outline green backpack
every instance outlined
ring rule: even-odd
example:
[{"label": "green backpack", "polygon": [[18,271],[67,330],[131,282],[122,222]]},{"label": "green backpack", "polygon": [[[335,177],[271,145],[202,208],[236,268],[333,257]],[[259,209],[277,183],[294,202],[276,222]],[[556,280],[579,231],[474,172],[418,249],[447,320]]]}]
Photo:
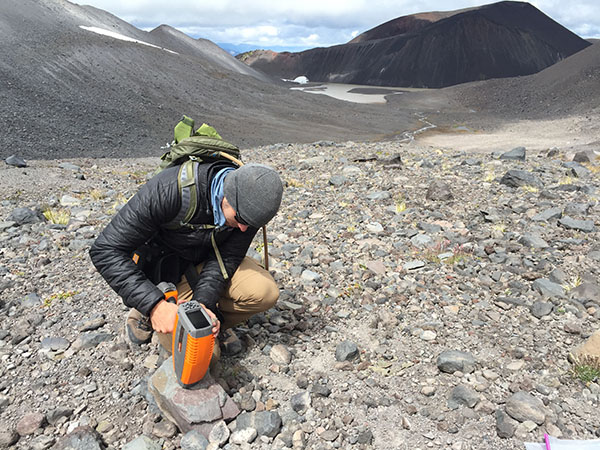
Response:
[{"label": "green backpack", "polygon": [[[197,194],[195,186],[196,165],[199,164],[220,161],[227,161],[232,162],[239,166],[243,165],[238,147],[225,141],[213,127],[204,123],[194,132],[194,120],[184,115],[182,119],[174,128],[174,139],[166,153],[161,156],[161,162],[155,172],[156,174],[169,167],[180,165],[178,176],[178,183],[181,200],[181,207],[179,212],[173,220],[164,226],[168,229],[178,229],[184,227],[195,229],[213,229],[211,236],[212,245],[223,275],[225,279],[229,279],[214,237],[215,224],[198,225],[189,223],[196,212],[198,204]],[[268,256],[266,227],[263,227],[264,253],[264,266],[268,271]]]}]

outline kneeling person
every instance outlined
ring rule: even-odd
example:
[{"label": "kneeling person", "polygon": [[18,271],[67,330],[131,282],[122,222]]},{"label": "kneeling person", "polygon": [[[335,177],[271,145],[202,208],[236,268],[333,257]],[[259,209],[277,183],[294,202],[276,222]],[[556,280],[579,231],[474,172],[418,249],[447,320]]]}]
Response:
[{"label": "kneeling person", "polygon": [[[245,256],[257,231],[274,217],[280,206],[283,188],[279,175],[270,167],[259,164],[248,164],[238,168],[231,163],[220,161],[208,164],[195,164],[197,207],[193,217],[184,225],[173,222],[178,220],[182,203],[177,166],[168,168],[151,178],[123,207],[100,234],[90,249],[92,262],[102,276],[131,309],[126,324],[127,336],[135,345],[150,341],[153,330],[158,332],[161,343],[167,350],[171,351],[171,335],[177,311],[177,305],[167,302],[157,284],[164,281],[176,283],[180,302],[195,300],[204,306],[213,320],[213,335],[218,335],[219,331],[230,328],[273,306],[278,299],[279,290],[270,274],[254,260]],[[141,258],[135,261],[132,256]]]}]

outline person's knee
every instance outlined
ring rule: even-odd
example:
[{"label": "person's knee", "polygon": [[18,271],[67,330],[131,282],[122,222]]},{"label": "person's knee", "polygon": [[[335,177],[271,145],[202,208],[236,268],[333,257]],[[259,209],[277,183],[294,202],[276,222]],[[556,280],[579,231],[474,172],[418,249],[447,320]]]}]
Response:
[{"label": "person's knee", "polygon": [[279,289],[277,285],[274,281],[270,281],[265,283],[262,283],[259,290],[261,292],[257,292],[257,297],[261,299],[261,305],[263,310],[267,310],[275,305],[279,297],[280,293]]}]

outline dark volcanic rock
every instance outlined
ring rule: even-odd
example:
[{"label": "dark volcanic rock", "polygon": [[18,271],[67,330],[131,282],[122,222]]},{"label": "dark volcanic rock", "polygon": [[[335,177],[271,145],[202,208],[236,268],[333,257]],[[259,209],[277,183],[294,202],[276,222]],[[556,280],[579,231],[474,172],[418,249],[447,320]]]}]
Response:
[{"label": "dark volcanic rock", "polygon": [[530,420],[540,425],[544,422],[546,408],[541,400],[524,391],[519,391],[511,396],[506,403],[506,411],[508,415],[517,420],[522,422],[526,420]]},{"label": "dark volcanic rock", "polygon": [[504,184],[510,187],[531,186],[538,187],[542,187],[543,185],[541,181],[538,177],[527,171],[519,170],[515,169],[507,171],[500,181],[501,184]]},{"label": "dark volcanic rock", "polygon": [[573,219],[567,216],[565,216],[558,221],[560,225],[567,229],[572,229],[584,232],[593,232],[595,229],[594,221],[590,220],[581,220]]},{"label": "dark volcanic rock", "polygon": [[[372,33],[376,40],[370,40],[369,32],[358,42],[326,48],[318,48],[298,53],[283,52],[278,54],[254,52],[239,57],[249,65],[272,75],[290,79],[305,74],[311,81],[325,81],[369,85],[427,87],[442,87],[481,79],[510,77],[535,73],[591,45],[546,16],[530,4],[517,2],[500,2],[495,4],[447,13],[442,19],[439,13],[433,13],[434,20],[427,23],[418,19],[399,18],[386,29]],[[486,51],[482,50],[480,42],[486,42]]]},{"label": "dark volcanic rock", "polygon": [[259,436],[267,436],[272,437],[276,436],[281,428],[282,422],[281,418],[277,412],[273,411],[263,411],[259,412],[243,413],[236,419],[237,429],[251,428],[255,428]]},{"label": "dark volcanic rock", "polygon": [[355,343],[348,341],[344,341],[339,344],[336,348],[335,356],[337,361],[347,361],[355,359],[359,356],[359,351]]},{"label": "dark volcanic rock", "polygon": [[41,221],[39,213],[30,209],[26,208],[15,208],[11,213],[8,218],[9,221],[14,221],[17,225],[21,225],[31,223],[36,223]]},{"label": "dark volcanic rock", "polygon": [[465,373],[470,373],[474,371],[476,360],[470,353],[452,350],[441,352],[437,359],[437,366],[440,371],[448,373],[452,373],[456,371],[461,371]]},{"label": "dark volcanic rock", "polygon": [[502,410],[498,409],[495,414],[496,422],[496,430],[499,437],[504,438],[511,438],[515,433],[518,422],[510,417],[507,413]]},{"label": "dark volcanic rock", "polygon": [[508,152],[504,153],[500,156],[500,159],[505,160],[514,160],[525,161],[526,155],[526,151],[525,147],[517,147]]},{"label": "dark volcanic rock", "polygon": [[439,180],[434,180],[430,185],[427,192],[426,197],[428,200],[441,201],[447,201],[453,199],[453,195],[449,184],[443,181]]},{"label": "dark volcanic rock", "polygon": [[101,437],[97,432],[88,426],[83,426],[77,428],[67,435],[61,438],[53,448],[57,450],[100,450],[104,448]]}]

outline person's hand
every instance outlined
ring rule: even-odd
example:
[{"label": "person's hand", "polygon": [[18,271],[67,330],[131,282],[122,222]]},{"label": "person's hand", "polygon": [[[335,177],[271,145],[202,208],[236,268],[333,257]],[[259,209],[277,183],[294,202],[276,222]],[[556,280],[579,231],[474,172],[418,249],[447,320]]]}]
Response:
[{"label": "person's hand", "polygon": [[201,304],[201,305],[207,313],[211,319],[213,325],[212,332],[215,338],[218,336],[220,329],[220,322],[214,313],[203,304]]},{"label": "person's hand", "polygon": [[155,331],[162,333],[172,333],[174,329],[174,324],[177,313],[177,305],[173,303],[168,302],[163,299],[156,304],[150,313],[150,316],[152,327]]}]

